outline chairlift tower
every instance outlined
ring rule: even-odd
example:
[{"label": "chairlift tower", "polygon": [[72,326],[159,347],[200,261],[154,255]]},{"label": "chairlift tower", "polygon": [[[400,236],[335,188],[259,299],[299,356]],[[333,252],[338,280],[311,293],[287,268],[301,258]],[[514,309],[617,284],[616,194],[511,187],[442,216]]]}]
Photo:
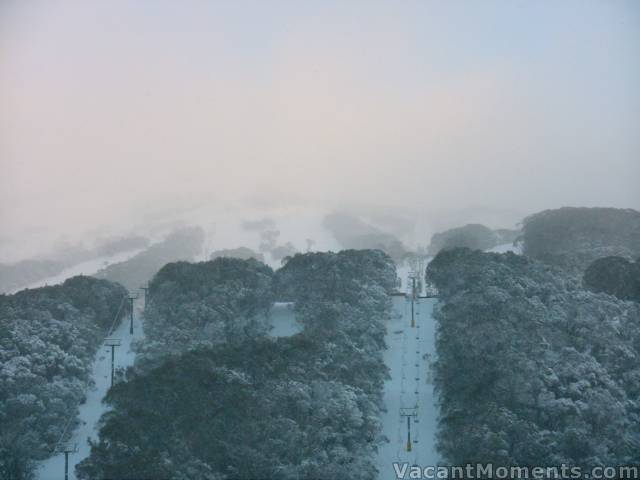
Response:
[{"label": "chairlift tower", "polygon": [[149,288],[148,283],[147,286],[140,286],[141,290],[143,290],[144,294],[144,307],[146,310],[147,305],[147,301]]},{"label": "chairlift tower", "polygon": [[138,294],[135,295],[129,294],[128,299],[130,303],[130,334],[133,335],[133,322],[134,304],[134,300],[138,299]]},{"label": "chairlift tower", "polygon": [[411,418],[417,419],[418,414],[417,407],[411,408],[400,408],[400,417],[407,417],[407,436],[406,451],[410,452],[412,451],[411,430]]},{"label": "chairlift tower", "polygon": [[115,359],[115,347],[120,346],[122,340],[114,338],[107,338],[105,341],[105,345],[111,347],[111,386],[113,386],[114,382]]},{"label": "chairlift tower", "polygon": [[415,321],[414,304],[416,296],[416,275],[414,271],[410,272],[409,277],[410,278],[412,282],[411,301],[411,328],[415,328],[416,325]]},{"label": "chairlift tower", "polygon": [[58,450],[60,453],[64,453],[65,457],[64,476],[64,480],[68,480],[69,455],[71,453],[78,453],[78,443],[66,443]]}]

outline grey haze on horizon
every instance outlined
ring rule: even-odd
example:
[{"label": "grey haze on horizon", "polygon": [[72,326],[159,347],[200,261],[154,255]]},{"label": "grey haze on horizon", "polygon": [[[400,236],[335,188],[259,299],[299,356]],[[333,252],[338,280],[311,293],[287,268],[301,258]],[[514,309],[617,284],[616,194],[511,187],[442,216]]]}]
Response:
[{"label": "grey haze on horizon", "polygon": [[531,212],[562,206],[608,206],[640,209],[640,3],[633,1],[408,1],[404,2],[274,1],[155,1],[5,0],[0,3],[0,244],[3,259],[46,250],[56,239],[111,232],[193,218],[192,211],[237,212],[238,218],[256,219],[273,211],[304,215],[307,210],[397,211],[435,227],[483,220],[507,228]]}]

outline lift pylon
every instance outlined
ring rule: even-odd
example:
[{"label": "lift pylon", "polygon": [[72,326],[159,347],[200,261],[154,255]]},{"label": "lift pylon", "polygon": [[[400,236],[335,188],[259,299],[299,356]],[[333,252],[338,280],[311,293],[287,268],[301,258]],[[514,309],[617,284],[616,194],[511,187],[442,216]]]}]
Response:
[{"label": "lift pylon", "polygon": [[411,429],[411,418],[417,418],[418,414],[418,410],[416,406],[412,408],[400,408],[400,417],[407,417],[407,438],[406,449],[408,452],[412,452]]},{"label": "lift pylon", "polygon": [[107,338],[105,341],[105,345],[111,347],[111,386],[113,386],[114,382],[115,357],[115,347],[121,345],[121,340],[114,338]]},{"label": "lift pylon", "polygon": [[78,453],[78,443],[68,443],[63,445],[57,450],[61,453],[64,453],[65,457],[64,478],[66,480],[68,480],[68,471],[69,461],[68,463],[70,453]]}]

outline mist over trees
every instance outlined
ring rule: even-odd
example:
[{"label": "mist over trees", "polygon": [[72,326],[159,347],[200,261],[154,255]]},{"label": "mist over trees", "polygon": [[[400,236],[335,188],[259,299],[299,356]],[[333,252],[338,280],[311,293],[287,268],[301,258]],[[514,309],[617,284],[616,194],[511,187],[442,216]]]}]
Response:
[{"label": "mist over trees", "polygon": [[[158,362],[128,371],[127,379],[110,390],[106,400],[112,408],[101,420],[100,440],[93,445],[90,457],[76,467],[80,479],[132,477],[189,479],[262,478],[298,479],[303,478],[334,479],[349,471],[350,478],[368,480],[375,476],[374,455],[381,438],[379,418],[382,405],[382,387],[387,370],[381,357],[384,346],[384,322],[390,313],[390,302],[385,290],[396,281],[392,260],[380,252],[349,251],[338,254],[297,254],[272,277],[270,268],[255,261],[224,258],[197,264],[178,263],[165,266],[152,281],[147,319],[151,337],[169,343],[171,335],[159,332],[159,322],[174,323],[188,332],[196,332],[206,340],[206,331],[192,322],[179,323],[191,309],[203,324],[216,323],[220,313],[211,309],[218,306],[226,312],[225,322],[231,325],[242,324],[251,312],[260,316],[264,301],[271,299],[270,287],[281,298],[294,299],[298,319],[305,326],[301,334],[273,339],[264,334],[219,336],[220,342],[204,347],[197,339],[178,355],[157,355]],[[333,290],[318,290],[319,272],[332,272],[336,283],[349,288],[343,297],[333,298]]]},{"label": "mist over trees", "polygon": [[121,252],[130,251],[145,247],[149,244],[146,238],[138,236],[130,236],[126,237],[117,237],[100,240],[94,248],[88,248],[78,245],[74,246],[68,245],[56,249],[44,258],[27,259],[11,264],[0,264],[0,292],[9,292],[58,274],[68,268],[85,261],[100,257],[112,255]]},{"label": "mist over trees", "polygon": [[[437,477],[469,480],[566,477],[549,471],[556,466],[582,467],[572,480],[640,480],[640,0],[265,0],[0,0],[0,480],[201,480],[382,480]],[[626,476],[589,468],[634,466]],[[543,475],[522,467],[548,467]]]},{"label": "mist over trees", "polygon": [[562,207],[554,210],[546,210],[523,219],[523,254],[542,261],[559,266],[577,275],[581,275],[589,264],[598,258],[609,256],[619,256],[629,259],[640,258],[640,212],[631,209]]},{"label": "mist over trees", "polygon": [[[108,393],[98,441],[93,442],[90,456],[76,467],[79,479],[134,477],[219,480],[236,478],[335,479],[350,471],[350,478],[368,480],[377,476],[374,458],[382,439],[383,388],[388,371],[383,361],[386,328],[391,306],[389,294],[397,287],[395,259],[378,248],[298,254],[267,221],[244,226],[261,233],[260,251],[283,261],[277,271],[258,260],[263,255],[245,247],[213,251],[209,262],[172,261],[201,254],[204,232],[198,227],[178,231],[128,261],[104,269],[99,275],[120,280],[133,290],[150,280],[144,320],[146,339],[136,344],[137,362]],[[589,209],[564,209],[528,216],[524,237],[532,256],[482,253],[483,249],[514,241],[520,232],[471,224],[434,235],[430,248],[439,252],[427,267],[427,279],[438,288],[441,297],[434,311],[438,327],[433,376],[439,395],[441,417],[437,434],[439,452],[449,464],[490,463],[507,466],[627,464],[640,461],[640,315],[638,262],[632,260],[638,240],[633,211],[594,212]],[[0,469],[29,475],[33,461],[49,455],[48,444],[59,437],[71,406],[83,399],[90,363],[126,292],[123,287],[89,277],[76,277],[59,286],[0,297]],[[397,241],[364,222],[337,213],[328,221],[345,242]],[[269,313],[275,301],[292,302],[296,320],[304,330],[289,337],[271,338]],[[409,254],[401,247],[396,256],[417,269],[424,252]],[[591,215],[597,215],[596,234],[590,232]],[[566,230],[559,226],[565,217],[570,219]],[[600,256],[611,251],[622,252],[620,256]],[[628,232],[616,232],[623,221]]]},{"label": "mist over trees", "polygon": [[0,479],[28,479],[33,467],[33,460],[47,458],[61,438],[67,421],[84,397],[94,356],[113,322],[126,294],[125,289],[108,281],[79,276],[69,279],[61,285],[22,291],[14,295],[0,295]]},{"label": "mist over trees", "polygon": [[191,260],[202,252],[204,239],[204,230],[200,227],[186,227],[172,232],[161,242],[153,245],[126,261],[110,265],[96,273],[95,277],[102,278],[119,283],[131,290],[136,290],[151,280],[161,267],[170,262],[181,260]]},{"label": "mist over trees", "polygon": [[333,235],[343,248],[350,249],[381,250],[391,257],[395,261],[401,261],[407,253],[407,250],[400,240],[392,234],[385,232],[376,227],[365,222],[356,216],[349,214],[335,212],[324,217],[323,224]]},{"label": "mist over trees", "polygon": [[473,249],[486,250],[501,244],[512,243],[516,240],[520,232],[516,230],[502,229],[492,230],[485,226],[480,224],[468,224],[461,227],[453,228],[433,235],[428,249],[429,255],[436,255],[440,250],[461,247]]},{"label": "mist over trees", "polygon": [[42,260],[30,259],[21,261],[13,264],[0,264],[0,291],[7,292],[23,287],[39,280],[47,278],[61,272],[67,265],[66,263],[52,260]]},{"label": "mist over trees", "polygon": [[441,416],[438,434],[438,448],[447,462],[460,465],[479,462],[505,466],[566,465],[582,466],[637,464],[640,460],[640,402],[640,305],[584,290],[579,280],[563,271],[540,262],[510,253],[500,255],[462,249],[442,251],[427,267],[427,277],[438,286],[441,297],[435,313],[438,322],[437,359],[434,364],[434,381],[440,397]]},{"label": "mist over trees", "polygon": [[251,259],[252,258],[261,262],[264,262],[264,256],[260,253],[258,253],[249,248],[245,247],[237,247],[239,248],[217,250],[212,252],[209,258],[212,260],[223,257],[234,258],[245,260]]},{"label": "mist over trees", "polygon": [[[294,245],[288,241],[283,244],[279,243],[280,231],[275,229],[267,229],[260,232],[260,242],[259,249],[262,253],[271,255],[272,258],[277,261],[281,261],[287,257],[294,255],[297,251]],[[258,226],[262,224],[262,222],[257,222]]]},{"label": "mist over trees", "polygon": [[242,222],[242,228],[247,231],[260,231],[272,230],[276,228],[276,224],[274,220],[270,218],[263,218],[256,220],[246,220]]}]

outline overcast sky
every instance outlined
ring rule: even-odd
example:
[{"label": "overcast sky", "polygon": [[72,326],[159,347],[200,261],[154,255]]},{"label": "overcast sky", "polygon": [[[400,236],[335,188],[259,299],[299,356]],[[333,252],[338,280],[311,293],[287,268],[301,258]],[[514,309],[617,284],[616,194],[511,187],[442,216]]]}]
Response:
[{"label": "overcast sky", "polygon": [[424,206],[430,210],[507,209],[526,213],[564,205],[640,207],[640,2],[636,1],[317,1],[128,1],[0,0],[0,233],[6,240],[47,231],[47,235],[127,221],[135,222],[165,209],[213,202],[220,205],[361,205]]}]

